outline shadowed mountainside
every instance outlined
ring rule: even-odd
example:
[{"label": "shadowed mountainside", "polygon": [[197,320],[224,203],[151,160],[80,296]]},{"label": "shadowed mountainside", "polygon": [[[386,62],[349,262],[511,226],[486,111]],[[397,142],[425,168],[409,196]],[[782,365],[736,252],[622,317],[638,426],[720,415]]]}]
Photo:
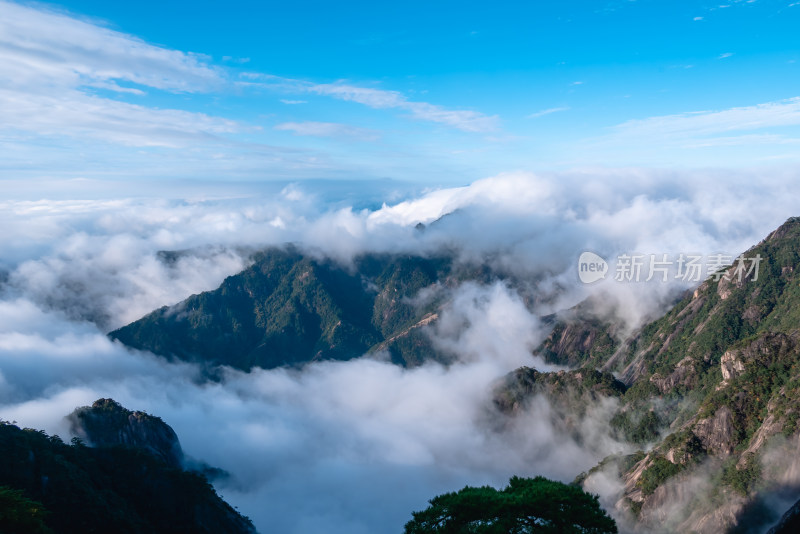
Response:
[{"label": "shadowed mountainside", "polygon": [[[42,431],[22,429],[5,421],[0,424],[0,490],[14,497],[14,501],[3,500],[1,517],[12,505],[18,510],[23,503],[28,512],[35,511],[40,522],[30,526],[31,530],[15,531],[19,534],[26,532],[47,532],[42,522],[55,533],[128,533],[132,534],[169,533],[209,533],[254,534],[255,530],[249,520],[241,515],[219,497],[203,475],[186,471],[172,464],[177,438],[171,428],[159,419],[137,412],[129,412],[110,399],[102,399],[90,408],[78,409],[78,421],[88,421],[96,447],[86,447],[79,438],[67,445],[57,436],[49,436]],[[103,418],[85,415],[113,411],[112,419],[125,414],[140,414],[120,426],[96,427]]]}]

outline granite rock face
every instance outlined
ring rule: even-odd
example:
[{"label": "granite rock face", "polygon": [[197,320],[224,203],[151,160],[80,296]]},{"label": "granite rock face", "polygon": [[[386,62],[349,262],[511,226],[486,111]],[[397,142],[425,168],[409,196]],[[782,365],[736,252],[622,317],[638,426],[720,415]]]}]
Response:
[{"label": "granite rock face", "polygon": [[128,410],[112,399],[103,398],[94,402],[91,407],[82,407],[75,410],[68,416],[72,432],[95,447],[108,447],[121,446],[142,450],[156,457],[171,467],[181,468],[183,461],[183,453],[178,437],[172,428],[159,418],[140,411]]}]

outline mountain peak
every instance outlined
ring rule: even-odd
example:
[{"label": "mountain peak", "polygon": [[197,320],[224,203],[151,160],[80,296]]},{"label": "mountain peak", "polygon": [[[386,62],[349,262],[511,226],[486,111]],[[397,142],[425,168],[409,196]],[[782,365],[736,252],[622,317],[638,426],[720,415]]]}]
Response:
[{"label": "mountain peak", "polygon": [[97,400],[89,407],[79,407],[67,417],[71,425],[71,431],[96,447],[109,447],[122,446],[143,450],[162,460],[170,466],[180,468],[183,461],[183,452],[177,436],[173,429],[161,419],[141,411],[130,411],[111,398],[102,398]]},{"label": "mountain peak", "polygon": [[775,230],[768,235],[765,241],[770,242],[782,239],[787,237],[800,235],[800,217],[791,217]]}]

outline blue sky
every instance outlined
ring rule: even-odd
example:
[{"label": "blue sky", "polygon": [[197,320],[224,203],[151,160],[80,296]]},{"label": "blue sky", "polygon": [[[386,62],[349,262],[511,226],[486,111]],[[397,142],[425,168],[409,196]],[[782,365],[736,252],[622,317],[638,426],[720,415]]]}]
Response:
[{"label": "blue sky", "polygon": [[800,151],[800,1],[732,0],[724,3],[671,1],[495,2],[476,7],[460,2],[107,2],[11,3],[0,0],[0,177],[10,188],[36,184],[197,180],[251,182],[273,180],[386,178],[435,185],[466,183],[482,177],[513,170],[544,171],[594,167],[737,168],[798,165]]}]

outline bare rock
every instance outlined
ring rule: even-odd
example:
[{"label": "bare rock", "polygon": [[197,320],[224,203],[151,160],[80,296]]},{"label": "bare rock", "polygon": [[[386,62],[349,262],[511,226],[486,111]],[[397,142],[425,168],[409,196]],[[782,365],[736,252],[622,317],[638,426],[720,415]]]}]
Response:
[{"label": "bare rock", "polygon": [[693,430],[695,434],[701,441],[705,449],[711,453],[724,455],[728,455],[732,453],[736,445],[732,412],[727,406],[723,406],[718,409],[713,417],[702,419],[696,423]]},{"label": "bare rock", "polygon": [[132,411],[128,410],[112,399],[99,399],[89,407],[78,408],[67,417],[71,425],[72,432],[96,447],[107,447],[122,446],[141,449],[155,456],[171,466],[181,468],[183,461],[183,453],[177,435],[171,427],[159,418],[140,411]]}]

